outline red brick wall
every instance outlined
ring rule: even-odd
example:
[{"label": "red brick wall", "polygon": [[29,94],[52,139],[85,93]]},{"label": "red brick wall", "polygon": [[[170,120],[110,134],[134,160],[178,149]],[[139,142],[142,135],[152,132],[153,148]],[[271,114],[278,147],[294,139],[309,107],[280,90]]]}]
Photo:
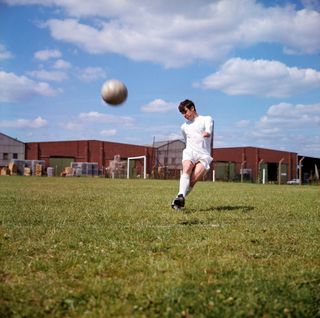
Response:
[{"label": "red brick wall", "polygon": [[[109,166],[110,161],[113,160],[115,155],[119,155],[123,161],[128,157],[139,156],[147,156],[147,173],[151,173],[154,162],[153,156],[154,152],[152,147],[94,140],[82,140],[80,141],[67,141],[45,142],[36,142],[26,143],[26,149],[25,158],[28,160],[45,160],[48,167],[50,157],[74,157],[76,162],[97,162],[100,169]],[[288,164],[288,179],[296,178],[297,169],[297,154],[289,152],[252,147],[236,147],[232,148],[217,148],[213,150],[214,162],[220,161],[233,162],[236,164],[236,173],[240,175],[241,163],[246,161],[243,167],[252,169],[252,175],[254,181],[257,178],[259,162],[262,158],[264,163],[278,163],[283,158],[283,164]],[[209,173],[207,178],[212,179]]]},{"label": "red brick wall", "polygon": [[74,157],[76,162],[97,162],[100,168],[108,166],[110,161],[113,160],[115,155],[120,155],[121,159],[126,159],[127,157],[138,156],[147,156],[147,173],[151,173],[152,166],[153,162],[152,158],[153,152],[151,147],[118,143],[92,140],[85,140],[83,141],[68,141],[46,142],[36,142],[26,143],[26,152],[25,156],[27,160],[45,160],[47,165],[49,165],[49,157]]},{"label": "red brick wall", "polygon": [[287,178],[291,179],[296,177],[297,169],[297,153],[267,149],[262,148],[250,147],[236,147],[232,148],[218,148],[214,149],[214,162],[221,161],[232,162],[236,164],[236,173],[240,175],[241,163],[245,161],[243,168],[248,168],[252,169],[252,175],[253,181],[257,179],[259,162],[261,159],[263,163],[279,163],[281,159],[284,159],[282,163],[288,165],[288,174]]}]

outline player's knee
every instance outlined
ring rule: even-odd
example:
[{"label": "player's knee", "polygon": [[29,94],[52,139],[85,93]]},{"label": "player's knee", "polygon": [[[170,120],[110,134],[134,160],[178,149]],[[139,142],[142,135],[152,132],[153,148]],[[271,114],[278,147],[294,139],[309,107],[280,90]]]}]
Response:
[{"label": "player's knee", "polygon": [[194,184],[193,185],[200,180],[202,180],[204,175],[205,175],[206,171],[207,170],[199,170],[201,171],[197,171],[192,177],[190,183]]},{"label": "player's knee", "polygon": [[186,174],[190,176],[192,174],[193,170],[193,166],[185,166],[187,167],[183,167],[183,174]]},{"label": "player's knee", "polygon": [[193,162],[189,160],[185,160],[185,162],[184,160],[182,164],[183,168],[183,172],[185,173],[188,173],[190,175],[195,166]]}]

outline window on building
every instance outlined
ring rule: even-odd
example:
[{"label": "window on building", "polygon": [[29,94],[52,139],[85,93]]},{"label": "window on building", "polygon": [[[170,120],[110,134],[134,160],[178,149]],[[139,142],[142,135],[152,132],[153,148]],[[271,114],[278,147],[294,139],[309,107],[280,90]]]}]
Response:
[{"label": "window on building", "polygon": [[13,153],[13,159],[18,159],[18,154],[17,153]]},{"label": "window on building", "polygon": [[8,153],[3,153],[3,160],[8,160],[9,158]]}]

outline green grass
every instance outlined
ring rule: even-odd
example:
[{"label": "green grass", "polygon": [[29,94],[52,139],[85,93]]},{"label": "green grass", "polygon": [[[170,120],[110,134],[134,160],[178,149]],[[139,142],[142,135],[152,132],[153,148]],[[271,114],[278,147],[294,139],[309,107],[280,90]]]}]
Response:
[{"label": "green grass", "polygon": [[0,177],[0,317],[263,317],[320,317],[320,186],[288,186],[200,182],[187,199],[187,207],[182,211],[175,211],[170,208],[170,203],[177,190],[178,181],[136,180],[114,180],[99,178],[66,178]]}]

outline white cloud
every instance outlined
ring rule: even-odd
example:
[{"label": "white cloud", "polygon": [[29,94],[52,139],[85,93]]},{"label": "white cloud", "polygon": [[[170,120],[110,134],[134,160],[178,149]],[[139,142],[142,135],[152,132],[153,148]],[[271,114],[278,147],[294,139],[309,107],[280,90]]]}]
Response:
[{"label": "white cloud", "polygon": [[115,136],[117,134],[117,130],[115,129],[111,129],[107,130],[103,130],[99,133],[103,136],[108,136],[106,137]]},{"label": "white cloud", "polygon": [[266,128],[259,127],[259,129],[255,129],[250,131],[249,134],[250,135],[256,138],[265,139],[274,140],[274,138],[277,138],[276,141],[278,144],[280,136],[282,139],[284,135],[282,130],[278,127],[274,127]]},{"label": "white cloud", "polygon": [[87,135],[89,131],[95,131],[101,135],[109,137],[117,135],[118,131],[116,128],[122,129],[125,127],[128,129],[133,127],[134,121],[133,117],[125,116],[118,116],[96,112],[92,110],[92,112],[81,113],[76,117],[68,122],[61,125],[63,129],[74,131],[81,132],[82,135]]},{"label": "white cloud", "polygon": [[16,102],[23,102],[31,99],[37,95],[48,96],[55,96],[62,91],[52,88],[47,82],[36,82],[32,80],[25,76],[19,76],[13,73],[8,73],[0,70],[0,102],[9,102],[7,103]]},{"label": "white cloud", "polygon": [[42,61],[46,61],[50,59],[54,59],[59,58],[62,56],[61,52],[58,50],[42,50],[35,52],[34,55],[35,58]]},{"label": "white cloud", "polygon": [[308,128],[315,127],[320,127],[320,104],[303,105],[303,104],[294,105],[287,103],[281,103],[276,105],[272,105],[268,110],[266,114],[256,123],[256,128],[265,129],[275,129],[275,127],[282,130]]},{"label": "white cloud", "polygon": [[248,127],[250,124],[251,123],[250,120],[241,120],[236,123],[236,127],[243,128]]},{"label": "white cloud", "polygon": [[141,109],[144,112],[149,112],[156,113],[154,112],[163,113],[170,111],[174,109],[177,109],[177,105],[173,103],[167,102],[162,99],[156,99],[151,102],[147,104],[142,106]]},{"label": "white cloud", "polygon": [[[258,120],[242,127],[236,124],[237,130],[231,131],[228,129],[222,132],[222,140],[232,140],[232,143],[236,143],[236,146],[241,146],[245,143],[253,146],[290,151],[305,155],[318,157],[319,151],[319,145],[320,135],[314,132],[320,131],[320,103],[314,104],[298,104],[280,103],[275,105],[270,106],[263,116]],[[215,145],[220,144],[219,140],[215,136]],[[230,146],[230,141],[229,144],[223,144],[223,146]]]},{"label": "white cloud", "polygon": [[62,123],[59,125],[62,129],[73,130],[82,130],[84,126],[85,125],[81,123],[76,121],[71,121],[66,123]]},{"label": "white cloud", "polygon": [[118,116],[107,114],[96,112],[89,112],[87,113],[80,113],[78,117],[80,119],[85,121],[89,121],[97,123],[101,123],[106,124],[111,123],[115,123],[123,125],[132,125],[134,122],[133,118],[128,116]]},{"label": "white cloud", "polygon": [[87,67],[85,68],[80,70],[79,68],[78,72],[78,76],[81,80],[88,81],[92,81],[101,78],[105,78],[106,76],[106,72],[100,67]]},{"label": "white cloud", "polygon": [[[133,60],[158,62],[168,67],[179,67],[200,59],[209,60],[214,60],[222,58],[236,47],[250,46],[259,43],[274,43],[282,45],[285,52],[298,53],[316,53],[320,51],[320,38],[318,32],[320,28],[320,13],[312,9],[295,10],[293,6],[281,6],[265,7],[259,2],[252,0],[208,1],[189,1],[182,6],[178,1],[131,1],[124,1],[118,2],[102,0],[91,3],[84,1],[74,1],[62,2],[58,0],[46,1],[17,1],[13,3],[36,3],[44,5],[55,5],[65,10],[67,19],[52,19],[47,21],[46,25],[55,39],[71,43],[91,53],[115,53],[123,55]],[[80,22],[81,17],[100,17],[99,24],[95,20],[92,24]]]},{"label": "white cloud", "polygon": [[289,67],[282,63],[277,61],[259,60],[246,60],[239,58],[233,58],[224,63],[216,73],[210,75],[203,79],[202,84],[203,88],[220,90],[231,95],[254,95],[270,97],[287,97],[298,93],[302,93],[308,90],[320,88],[320,72],[312,69],[301,69],[294,67]]},{"label": "white cloud", "polygon": [[8,51],[4,45],[0,43],[0,61],[3,60],[4,60],[8,59],[13,58],[13,54],[9,51]]},{"label": "white cloud", "polygon": [[40,116],[38,116],[38,117],[32,120],[28,119],[24,119],[8,120],[0,121],[0,127],[3,128],[21,128],[19,129],[26,128],[31,128],[35,129],[43,127],[47,125],[47,120],[44,119]]},{"label": "white cloud", "polygon": [[71,63],[69,63],[69,62],[62,59],[57,59],[59,60],[56,60],[53,66],[53,68],[61,70],[67,70],[71,68]]},{"label": "white cloud", "polygon": [[68,77],[66,73],[65,72],[57,71],[48,71],[43,69],[41,70],[27,72],[29,73],[27,74],[38,79],[49,81],[53,81],[60,82],[67,79]]}]

